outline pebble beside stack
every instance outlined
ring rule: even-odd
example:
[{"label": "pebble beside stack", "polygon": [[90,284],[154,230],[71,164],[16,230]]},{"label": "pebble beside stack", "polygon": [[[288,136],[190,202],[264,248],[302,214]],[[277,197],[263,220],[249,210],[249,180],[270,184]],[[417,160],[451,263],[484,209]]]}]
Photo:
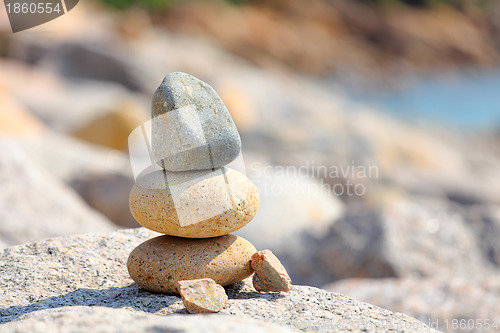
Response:
[{"label": "pebble beside stack", "polygon": [[135,219],[146,228],[165,234],[142,243],[131,252],[127,264],[130,276],[140,286],[152,292],[179,294],[177,281],[209,278],[224,287],[244,279],[253,273],[251,259],[256,250],[252,244],[243,238],[229,234],[245,226],[255,216],[259,203],[257,188],[246,176],[225,166],[239,155],[241,147],[240,137],[227,109],[213,88],[189,74],[181,73],[172,73],[167,75],[155,93],[152,108],[152,126],[151,147],[153,160],[163,169],[139,176],[130,193],[130,209]]}]

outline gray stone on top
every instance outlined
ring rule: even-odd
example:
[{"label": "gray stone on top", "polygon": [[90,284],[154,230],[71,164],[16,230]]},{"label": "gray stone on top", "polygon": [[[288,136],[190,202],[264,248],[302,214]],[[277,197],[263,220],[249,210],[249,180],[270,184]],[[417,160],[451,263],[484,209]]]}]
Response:
[{"label": "gray stone on top", "polygon": [[[37,331],[49,331],[58,324],[63,325],[61,331],[101,331],[105,332],[128,331],[155,331],[156,327],[168,327],[167,321],[182,331],[191,331],[181,323],[197,319],[186,312],[180,297],[147,292],[134,284],[127,272],[126,261],[128,254],[135,246],[159,234],[141,228],[101,234],[80,235],[52,239],[5,249],[0,253],[0,270],[2,274],[0,281],[0,324],[0,332],[22,331],[26,329]],[[228,301],[220,313],[208,316],[207,325],[231,325],[239,320],[236,331],[247,331],[247,324],[265,331],[273,324],[292,330],[340,332],[365,330],[371,332],[404,331],[413,332],[431,332],[422,322],[401,313],[396,313],[334,293],[312,287],[302,286],[292,286],[291,291],[284,294],[258,294],[247,281],[227,288]],[[45,316],[56,321],[44,320]],[[97,307],[111,308],[116,310],[97,308]],[[151,320],[151,326],[144,322]]]},{"label": "gray stone on top", "polygon": [[239,155],[241,148],[241,141],[235,125],[224,103],[212,87],[191,75],[179,72],[175,72],[167,75],[155,93],[153,98],[151,119],[152,135],[152,148],[154,160],[163,168],[170,171],[181,171],[198,170],[218,168],[226,165],[232,161]]}]

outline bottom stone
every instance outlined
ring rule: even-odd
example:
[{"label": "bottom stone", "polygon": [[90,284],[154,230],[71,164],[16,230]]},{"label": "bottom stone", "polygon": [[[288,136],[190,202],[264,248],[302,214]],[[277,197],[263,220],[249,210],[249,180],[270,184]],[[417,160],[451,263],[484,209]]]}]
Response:
[{"label": "bottom stone", "polygon": [[217,284],[211,279],[199,279],[197,280],[186,280],[177,282],[176,286],[181,296],[186,309],[190,313],[212,313],[219,312],[224,306],[228,299],[227,295],[223,287]]},{"label": "bottom stone", "polygon": [[137,284],[149,291],[160,293],[179,294],[175,284],[179,281],[211,278],[218,284],[225,286],[241,281],[253,273],[251,266],[251,255],[257,251],[252,244],[243,238],[230,234],[223,236],[203,239],[183,238],[164,235],[149,240],[136,247],[129,256],[127,265],[130,276]]}]

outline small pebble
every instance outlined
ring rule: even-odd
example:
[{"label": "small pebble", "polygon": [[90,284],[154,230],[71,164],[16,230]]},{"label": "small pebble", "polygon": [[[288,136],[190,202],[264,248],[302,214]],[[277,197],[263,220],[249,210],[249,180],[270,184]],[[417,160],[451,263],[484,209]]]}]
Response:
[{"label": "small pebble", "polygon": [[252,280],[254,288],[259,292],[288,292],[291,287],[291,280],[285,269],[277,257],[269,250],[261,250],[252,255],[251,261],[251,265],[255,272]]},{"label": "small pebble", "polygon": [[228,299],[228,298],[223,287],[208,277],[203,279],[178,281],[176,285],[177,289],[181,296],[184,304],[189,313],[212,313],[219,312],[224,306]]}]

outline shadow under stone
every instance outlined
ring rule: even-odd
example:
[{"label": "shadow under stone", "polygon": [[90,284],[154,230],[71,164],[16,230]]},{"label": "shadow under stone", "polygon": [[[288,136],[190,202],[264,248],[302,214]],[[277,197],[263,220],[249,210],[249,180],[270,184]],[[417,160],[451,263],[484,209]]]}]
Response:
[{"label": "shadow under stone", "polygon": [[[28,305],[22,306],[12,306],[8,308],[0,309],[0,323],[7,323],[17,318],[22,315],[40,310],[70,306],[101,306],[113,308],[128,308],[139,311],[151,313],[155,313],[160,310],[170,307],[178,302],[182,302],[180,297],[171,295],[156,294],[146,291],[135,284],[122,287],[113,287],[105,289],[91,289],[83,288],[61,295],[50,297]],[[173,312],[178,309],[172,309]]]},{"label": "shadow under stone", "polygon": [[[105,289],[97,289],[81,288],[71,292],[61,295],[49,297],[31,304],[22,306],[17,305],[6,308],[0,309],[0,324],[7,323],[25,314],[42,310],[70,306],[100,306],[114,308],[126,308],[149,313],[155,313],[161,310],[168,313],[186,314],[188,313],[180,303],[182,300],[180,296],[173,295],[152,293],[145,290],[133,282],[132,284],[121,287],[113,287]],[[226,291],[229,299],[247,299],[264,298],[271,301],[285,297],[278,293],[260,293],[253,291],[243,290],[245,284],[241,282],[226,287]]]},{"label": "shadow under stone", "polygon": [[239,299],[237,300],[246,299],[254,299],[263,298],[269,301],[273,301],[285,297],[285,295],[278,293],[260,293],[256,291],[252,290],[245,290],[245,282],[241,281],[225,287],[225,290],[228,296],[228,299]]}]

